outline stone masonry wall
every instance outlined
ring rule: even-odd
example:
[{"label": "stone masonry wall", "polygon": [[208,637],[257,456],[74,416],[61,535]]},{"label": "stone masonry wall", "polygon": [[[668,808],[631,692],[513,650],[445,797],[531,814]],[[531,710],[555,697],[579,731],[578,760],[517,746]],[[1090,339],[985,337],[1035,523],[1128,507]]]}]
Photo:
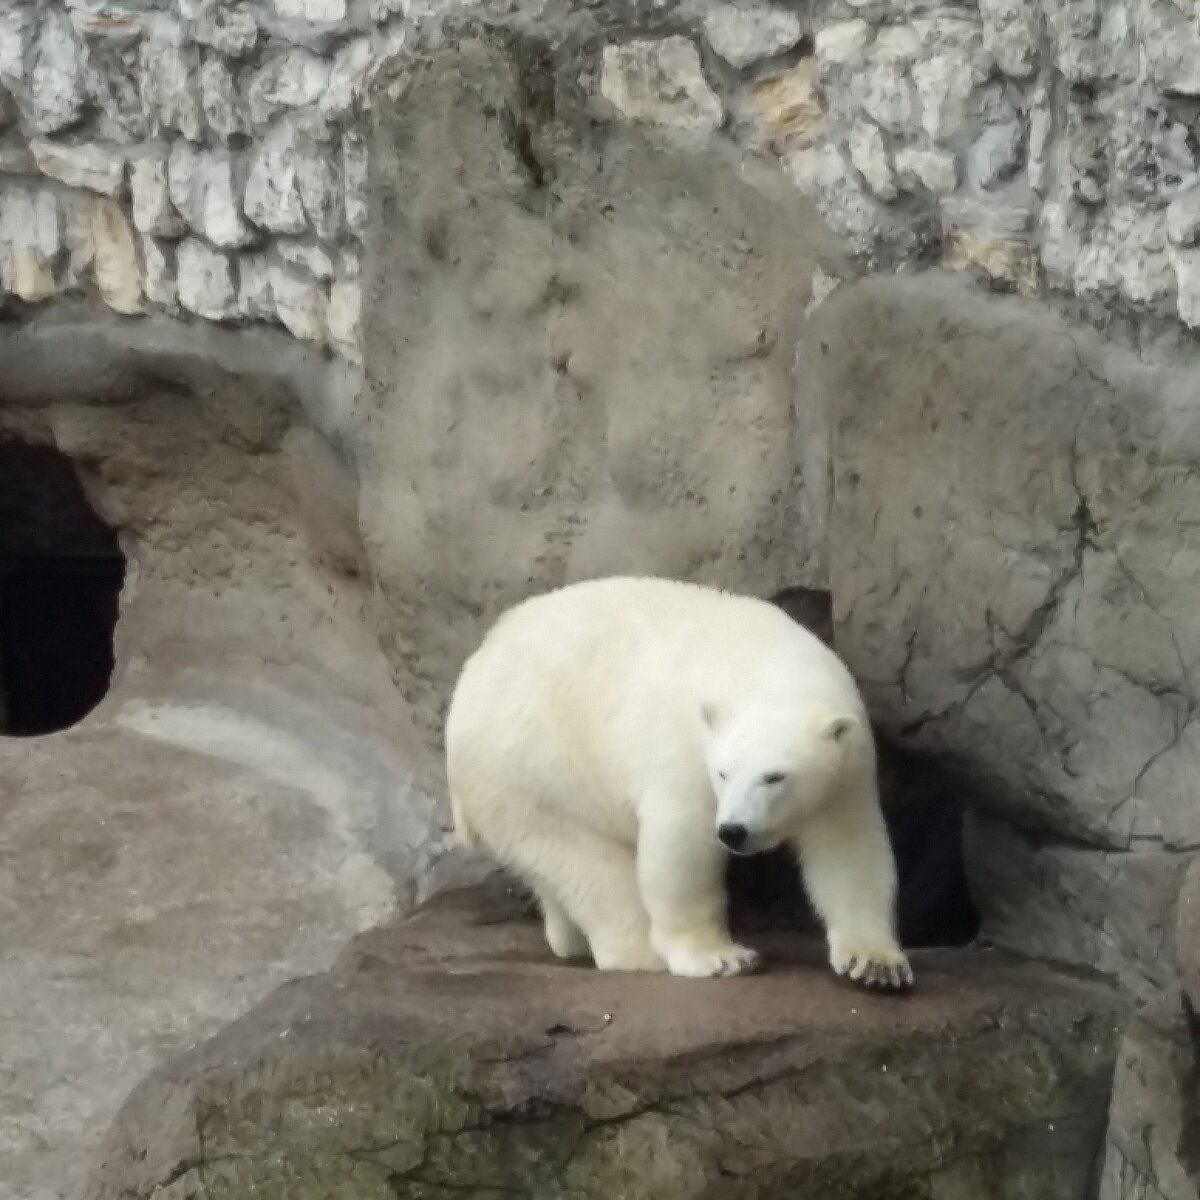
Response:
[{"label": "stone masonry wall", "polygon": [[[1200,327],[1200,16],[1176,0],[983,0],[976,4],[897,0],[819,0],[809,3],[684,3],[656,6],[661,37],[629,38],[615,23],[598,72],[599,101],[678,137],[718,135],[774,157],[871,268],[940,261],[979,272],[996,286],[1030,293],[1049,288]],[[94,293],[119,314],[165,309],[220,322],[270,321],[357,362],[359,235],[367,216],[363,100],[377,71],[467,4],[388,0],[11,0],[0,13],[0,295],[34,305],[64,293]]]}]

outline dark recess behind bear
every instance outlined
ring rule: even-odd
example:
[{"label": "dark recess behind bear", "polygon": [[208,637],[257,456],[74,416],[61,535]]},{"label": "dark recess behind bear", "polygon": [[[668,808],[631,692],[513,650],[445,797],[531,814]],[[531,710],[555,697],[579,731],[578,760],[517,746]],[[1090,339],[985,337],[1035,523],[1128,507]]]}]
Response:
[{"label": "dark recess behind bear", "polygon": [[[882,804],[896,857],[899,880],[898,919],[900,940],[907,947],[955,946],[969,943],[979,931],[979,918],[971,897],[963,863],[961,789],[939,763],[894,744],[876,729]],[[790,853],[782,850],[749,858],[732,858],[727,873],[731,922],[741,931],[800,926],[815,931],[818,927]],[[829,646],[834,647],[832,604],[830,593],[796,586],[773,596],[773,602]]]}]

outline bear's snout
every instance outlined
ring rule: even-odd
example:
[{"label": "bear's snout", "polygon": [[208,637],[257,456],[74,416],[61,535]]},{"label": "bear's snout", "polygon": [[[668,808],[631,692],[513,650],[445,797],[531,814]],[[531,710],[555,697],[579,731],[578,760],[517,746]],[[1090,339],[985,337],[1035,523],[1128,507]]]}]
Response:
[{"label": "bear's snout", "polygon": [[735,853],[744,850],[748,837],[748,831],[745,825],[734,823],[724,823],[718,826],[717,833],[718,838],[722,844]]}]

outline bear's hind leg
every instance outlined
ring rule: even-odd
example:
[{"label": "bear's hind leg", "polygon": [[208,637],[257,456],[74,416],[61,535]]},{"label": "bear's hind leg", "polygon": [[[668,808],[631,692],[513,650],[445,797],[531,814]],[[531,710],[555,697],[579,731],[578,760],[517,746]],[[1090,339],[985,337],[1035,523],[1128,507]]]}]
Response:
[{"label": "bear's hind leg", "polygon": [[543,891],[538,896],[543,915],[545,937],[550,948],[557,957],[570,960],[588,957],[590,951],[587,939],[558,902]]},{"label": "bear's hind leg", "polygon": [[[506,847],[505,859],[533,888],[541,900],[547,898],[585,938],[596,967],[601,970],[636,971],[661,971],[664,965],[651,947],[648,934],[648,919],[639,897],[633,852],[624,845],[566,820],[552,827],[525,832],[521,839]],[[546,935],[556,953],[554,941],[567,932],[546,909]]]}]

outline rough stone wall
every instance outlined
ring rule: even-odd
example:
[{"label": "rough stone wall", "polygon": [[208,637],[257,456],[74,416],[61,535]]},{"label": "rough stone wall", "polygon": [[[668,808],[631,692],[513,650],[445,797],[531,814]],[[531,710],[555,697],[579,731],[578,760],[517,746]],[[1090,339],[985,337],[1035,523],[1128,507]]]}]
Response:
[{"label": "rough stone wall", "polygon": [[[1197,172],[1197,119],[1200,115],[1200,22],[1177,0],[980,0],[975,4],[906,0],[816,0],[813,4],[682,0],[654,8],[647,35],[626,35],[614,19],[597,84],[598,95],[634,122],[661,125],[683,136],[718,136],[772,155],[870,266],[941,262],[978,271],[997,286],[1029,293],[1050,288],[1200,326],[1200,176]],[[413,0],[17,0],[0,11],[0,292],[29,304],[84,290],[124,315],[158,308],[223,322],[268,321],[358,361],[359,239],[365,225],[367,159],[360,118],[370,80],[383,64],[433,36],[441,22],[472,5]]]},{"label": "rough stone wall", "polygon": [[0,10],[0,283],[5,293],[32,305],[69,292],[93,292],[118,314],[138,314],[154,307],[224,322],[277,321],[299,339],[330,344],[350,359],[356,358],[358,235],[365,215],[365,159],[353,126],[364,88],[374,69],[401,45],[404,35],[385,0],[349,11],[344,0],[277,0],[272,4],[185,0],[175,4],[21,0]]}]

